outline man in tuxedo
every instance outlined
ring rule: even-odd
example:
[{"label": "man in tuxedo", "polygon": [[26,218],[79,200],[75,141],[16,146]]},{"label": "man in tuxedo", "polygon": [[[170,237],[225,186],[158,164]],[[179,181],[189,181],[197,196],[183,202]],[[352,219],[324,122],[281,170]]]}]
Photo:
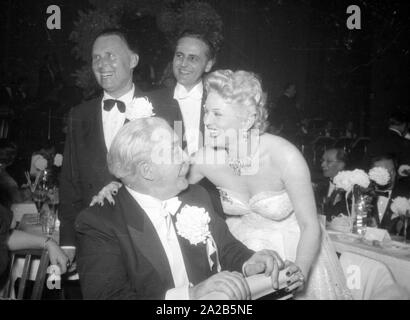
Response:
[{"label": "man in tuxedo", "polygon": [[[222,292],[232,299],[245,299],[250,297],[249,288],[243,276],[263,272],[272,276],[274,287],[278,286],[278,270],[285,266],[275,252],[266,249],[255,253],[248,249],[231,235],[224,221],[216,214],[206,191],[198,185],[188,185],[186,177],[189,167],[187,157],[178,144],[178,139],[165,120],[156,117],[134,120],[123,127],[116,136],[109,151],[107,159],[110,172],[124,184],[119,190],[114,203],[91,207],[82,212],[76,220],[76,228],[78,240],[78,266],[83,296],[88,299],[198,299],[214,291]],[[200,220],[203,230],[209,227],[209,232],[198,233],[194,227]],[[201,219],[200,215],[209,214],[209,219]],[[290,282],[297,281],[291,277]],[[192,220],[188,221],[190,215]]]},{"label": "man in tuxedo", "polygon": [[[106,161],[106,156],[112,141],[118,131],[126,121],[127,108],[133,106],[133,98],[143,95],[133,82],[133,70],[137,66],[139,59],[135,46],[121,30],[112,29],[103,31],[95,39],[92,49],[92,69],[98,83],[104,91],[103,95],[93,100],[84,103],[76,107],[71,111],[68,121],[68,130],[66,139],[60,186],[60,201],[59,216],[61,221],[60,230],[60,246],[75,246],[75,237],[74,222],[79,212],[89,205],[93,196],[97,194],[104,186],[117,179],[109,172]],[[162,111],[155,107],[154,112],[159,116],[163,116]]]},{"label": "man in tuxedo", "polygon": [[399,231],[398,228],[399,218],[392,219],[393,212],[391,210],[392,200],[399,196],[408,198],[410,195],[410,186],[406,183],[398,179],[397,174],[397,163],[395,158],[390,154],[382,154],[384,155],[377,156],[371,159],[371,167],[381,167],[386,169],[390,175],[390,181],[388,185],[384,187],[379,187],[376,191],[376,197],[374,197],[372,205],[372,210],[369,214],[370,222],[370,226],[386,229],[390,233],[395,234]]},{"label": "man in tuxedo", "polygon": [[341,213],[347,215],[348,213],[345,202],[345,192],[340,189],[336,189],[335,185],[333,182],[334,177],[341,171],[345,169],[347,164],[347,154],[342,148],[333,148],[325,151],[322,157],[321,164],[322,172],[325,179],[317,185],[315,195],[316,193],[317,204],[319,208],[321,207],[323,212],[326,216],[328,221],[330,221],[332,217],[337,216]]},{"label": "man in tuxedo", "polygon": [[[166,118],[171,127],[178,133],[183,131],[181,142],[184,148],[190,156],[203,146],[204,129],[203,116],[203,105],[205,100],[205,96],[203,90],[203,75],[211,70],[215,62],[216,56],[216,49],[210,40],[206,35],[192,31],[184,31],[179,38],[176,43],[172,66],[174,76],[178,83],[173,87],[160,89],[149,94],[150,99],[155,106],[164,106],[160,109],[168,109],[173,111],[172,118]],[[183,126],[181,127],[171,121],[175,118],[183,122]]]},{"label": "man in tuxedo", "polygon": [[[203,75],[211,70],[216,60],[216,56],[218,49],[212,40],[206,35],[190,30],[182,32],[176,44],[172,65],[173,74],[178,83],[173,87],[169,87],[157,90],[148,94],[150,99],[155,107],[162,110],[162,114],[157,116],[163,117],[180,137],[183,149],[185,149],[189,155],[193,154],[203,146],[205,130],[204,121],[204,110],[203,105],[205,101],[205,96],[203,86]],[[218,212],[223,212],[218,192],[215,187],[208,179],[204,178],[200,183],[210,194],[212,201]]]}]

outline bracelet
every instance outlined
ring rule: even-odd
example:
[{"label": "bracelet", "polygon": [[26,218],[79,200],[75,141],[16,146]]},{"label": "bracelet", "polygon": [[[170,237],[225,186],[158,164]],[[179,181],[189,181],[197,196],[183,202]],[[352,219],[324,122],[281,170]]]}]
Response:
[{"label": "bracelet", "polygon": [[47,243],[51,240],[53,240],[51,236],[48,236],[44,242],[43,248],[46,249],[46,247]]}]

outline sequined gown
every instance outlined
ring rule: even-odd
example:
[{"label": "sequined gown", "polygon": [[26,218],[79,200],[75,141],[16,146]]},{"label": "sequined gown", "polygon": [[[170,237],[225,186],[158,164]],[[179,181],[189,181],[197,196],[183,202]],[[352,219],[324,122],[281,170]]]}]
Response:
[{"label": "sequined gown", "polygon": [[[297,248],[300,236],[300,231],[289,196],[285,190],[280,192],[262,192],[247,200],[244,195],[223,188],[219,188],[222,204],[225,212],[228,216],[226,221],[232,234],[249,248],[256,251],[264,249],[270,249],[276,251],[283,259],[295,261]],[[317,258],[311,269],[304,291],[297,294],[295,298],[300,299],[318,299],[323,300],[346,299],[353,299],[346,285],[345,277],[333,246],[325,230],[323,228],[320,250]]]}]

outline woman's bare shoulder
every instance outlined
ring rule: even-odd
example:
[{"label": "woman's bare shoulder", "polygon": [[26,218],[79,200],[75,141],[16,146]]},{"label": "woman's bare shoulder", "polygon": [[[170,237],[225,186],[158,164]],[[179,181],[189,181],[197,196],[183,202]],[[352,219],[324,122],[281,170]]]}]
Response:
[{"label": "woman's bare shoulder", "polygon": [[261,135],[260,140],[262,148],[269,150],[274,156],[283,156],[282,152],[289,153],[299,153],[299,151],[296,146],[287,140],[281,137],[277,136],[268,133],[264,133],[266,134]]}]

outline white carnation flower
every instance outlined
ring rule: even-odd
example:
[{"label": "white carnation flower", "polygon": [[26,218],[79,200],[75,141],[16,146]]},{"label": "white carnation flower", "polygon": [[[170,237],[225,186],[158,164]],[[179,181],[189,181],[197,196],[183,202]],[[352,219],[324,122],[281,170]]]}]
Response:
[{"label": "white carnation flower", "polygon": [[390,175],[387,169],[386,169],[382,167],[373,167],[369,172],[369,178],[377,184],[381,186],[384,186],[388,184],[390,180]]},{"label": "white carnation flower", "polygon": [[410,200],[404,197],[397,197],[392,201],[391,208],[392,212],[394,213],[391,218],[393,219],[397,217],[398,216],[403,216],[407,214],[405,213],[410,211]]},{"label": "white carnation flower", "polygon": [[185,205],[177,216],[175,225],[177,229],[177,233],[182,237],[186,238],[191,244],[196,245],[200,243],[206,243],[207,238],[210,237],[209,225],[210,219],[208,212],[203,208],[192,206]]},{"label": "white carnation flower", "polygon": [[61,167],[62,165],[63,160],[63,156],[61,154],[57,153],[54,158],[54,165],[57,167]]},{"label": "white carnation flower", "polygon": [[353,186],[351,179],[351,171],[341,171],[334,177],[333,181],[337,188],[345,190],[346,192],[350,192]]},{"label": "white carnation flower", "polygon": [[357,185],[364,188],[368,188],[370,184],[370,180],[368,174],[364,171],[360,169],[356,169],[352,171],[352,175],[351,179],[352,185]]},{"label": "white carnation flower", "polygon": [[149,117],[156,115],[153,112],[153,107],[149,100],[145,97],[141,97],[139,98],[134,98],[131,103],[131,105],[127,106],[125,114],[126,118],[130,120],[131,121],[137,119]]}]

